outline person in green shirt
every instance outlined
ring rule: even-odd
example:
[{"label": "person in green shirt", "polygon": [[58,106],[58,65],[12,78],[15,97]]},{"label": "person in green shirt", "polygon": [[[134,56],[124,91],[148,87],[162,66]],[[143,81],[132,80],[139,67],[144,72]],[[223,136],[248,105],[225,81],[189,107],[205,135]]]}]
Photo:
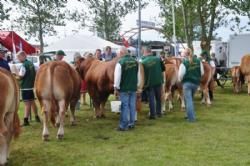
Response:
[{"label": "person in green shirt", "polygon": [[55,54],[55,61],[62,61],[64,57],[65,56],[66,56],[65,52],[62,50],[58,50]]},{"label": "person in green shirt", "polygon": [[183,86],[184,97],[186,106],[186,111],[187,117],[189,122],[193,122],[196,120],[194,108],[193,103],[193,97],[200,83],[201,77],[204,73],[204,69],[202,64],[200,60],[198,58],[194,57],[193,56],[192,51],[190,48],[186,48],[183,53],[185,57],[184,61],[182,63],[179,68],[178,79],[182,82]]},{"label": "person in green shirt", "polygon": [[139,70],[138,63],[133,57],[128,54],[128,51],[126,47],[122,47],[120,50],[119,57],[121,57],[115,67],[114,76],[114,92],[117,97],[119,93],[119,97],[121,101],[121,107],[120,120],[119,127],[116,129],[119,131],[126,131],[126,130],[134,128],[135,124],[136,104],[136,96],[137,86],[140,85],[139,78],[140,78],[139,74],[140,74]]},{"label": "person in green shirt", "polygon": [[26,54],[24,51],[20,51],[17,55],[18,60],[22,63],[22,65],[20,69],[17,77],[20,81],[20,85],[22,98],[23,101],[25,106],[24,121],[23,126],[28,126],[29,124],[28,118],[32,109],[34,112],[36,121],[40,123],[40,119],[37,112],[37,108],[35,102],[34,92],[33,91],[35,78],[36,74],[36,70],[35,69],[34,64],[26,59]]},{"label": "person in green shirt", "polygon": [[141,60],[142,66],[143,64],[144,70],[145,80],[144,87],[147,92],[147,95],[149,99],[150,114],[149,119],[155,119],[157,114],[158,118],[162,116],[161,109],[161,92],[163,80],[163,72],[165,71],[165,67],[163,63],[159,57],[153,56],[152,52],[150,47],[143,46],[143,56]]}]

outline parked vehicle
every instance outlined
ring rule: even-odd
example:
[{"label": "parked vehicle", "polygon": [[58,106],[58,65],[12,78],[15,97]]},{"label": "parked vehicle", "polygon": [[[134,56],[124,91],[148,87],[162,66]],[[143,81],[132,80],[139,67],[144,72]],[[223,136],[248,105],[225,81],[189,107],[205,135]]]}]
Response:
[{"label": "parked vehicle", "polygon": [[249,44],[250,40],[250,34],[240,34],[238,35],[231,35],[228,44],[228,67],[230,68],[234,66],[239,66],[240,64],[241,58],[245,55],[250,53],[250,48]]},{"label": "parked vehicle", "polygon": [[[46,53],[34,56],[35,55],[29,56],[27,56],[27,59],[33,63],[36,69],[38,69],[40,65],[47,62],[52,61],[52,57],[51,56],[55,53],[53,52],[48,52],[50,53]],[[10,69],[11,67],[11,72],[13,73],[17,73],[19,70],[22,64],[23,63],[21,63],[16,59],[15,59],[9,63]]]}]

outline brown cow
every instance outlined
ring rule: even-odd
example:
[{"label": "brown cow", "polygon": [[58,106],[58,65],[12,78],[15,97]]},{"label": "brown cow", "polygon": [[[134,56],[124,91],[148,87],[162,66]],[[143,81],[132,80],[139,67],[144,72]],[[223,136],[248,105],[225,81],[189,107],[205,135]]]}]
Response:
[{"label": "brown cow", "polygon": [[247,81],[248,85],[248,95],[250,95],[250,66],[249,68],[250,62],[250,54],[246,54],[248,55],[243,56],[241,60],[240,67],[240,71],[245,80]]},{"label": "brown cow", "polygon": [[239,93],[241,91],[242,87],[242,82],[240,78],[241,77],[240,66],[235,66],[231,68],[231,73],[233,86],[233,90],[235,93]]},{"label": "brown cow", "polygon": [[[95,117],[98,118],[105,117],[104,111],[104,107],[107,100],[110,94],[114,92],[113,84],[114,86],[114,74],[115,66],[119,59],[119,57],[117,57],[110,61],[106,62],[101,61],[92,57],[87,57],[89,58],[83,59],[82,57],[80,65],[78,70],[79,70],[81,77],[85,80],[87,84],[88,92],[93,101],[93,103],[95,110]],[[143,76],[142,75],[142,80],[139,89],[142,89],[144,82]],[[144,73],[142,65],[138,65],[140,66],[140,73]],[[140,109],[141,107],[140,103],[137,103],[137,108]],[[140,102],[140,98],[138,98],[137,101]]]},{"label": "brown cow", "polygon": [[43,135],[43,140],[47,141],[49,137],[48,124],[48,116],[50,115],[51,122],[55,125],[55,118],[57,114],[57,120],[56,122],[59,127],[57,135],[58,140],[64,138],[64,122],[65,112],[70,104],[71,116],[70,120],[72,125],[76,124],[75,123],[75,117],[74,113],[76,104],[80,96],[80,86],[81,82],[78,74],[70,65],[65,62],[61,61],[56,61],[54,62],[50,62],[42,65],[38,71],[35,82],[35,86],[37,97],[39,101],[44,117],[43,124],[43,130],[42,137]]},{"label": "brown cow", "polygon": [[165,100],[168,100],[169,102],[169,110],[170,112],[173,108],[173,101],[174,91],[177,90],[178,92],[178,98],[180,99],[181,103],[181,110],[184,111],[185,107],[182,85],[181,84],[178,80],[178,73],[179,67],[182,62],[183,61],[179,58],[172,57],[170,58],[166,58],[164,62],[165,64],[165,85],[163,89],[165,89],[163,94],[164,96],[163,106],[165,107],[164,102],[165,104]]},{"label": "brown cow", "polygon": [[16,138],[19,135],[20,131],[20,127],[19,118],[17,113],[19,105],[19,88],[17,83],[15,79],[7,70],[3,69],[0,66],[0,87],[1,91],[0,104],[0,165],[3,165],[7,163],[7,159],[9,155],[9,146],[13,136]]}]

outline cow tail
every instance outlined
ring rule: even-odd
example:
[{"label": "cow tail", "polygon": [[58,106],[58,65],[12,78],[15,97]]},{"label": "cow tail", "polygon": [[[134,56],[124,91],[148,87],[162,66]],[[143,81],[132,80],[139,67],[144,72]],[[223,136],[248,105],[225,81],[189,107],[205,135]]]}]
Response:
[{"label": "cow tail", "polygon": [[13,135],[15,139],[18,138],[19,134],[20,136],[21,131],[20,120],[18,115],[19,101],[20,97],[20,93],[17,81],[15,81],[17,80],[13,78],[13,79],[15,86],[15,91],[17,92],[16,101],[15,110],[13,120]]},{"label": "cow tail", "polygon": [[13,127],[14,133],[13,131],[14,135],[13,133],[14,137],[14,138],[18,138],[18,136],[19,136],[21,132],[20,121],[17,111],[14,113],[13,122]]},{"label": "cow tail", "polygon": [[240,81],[242,85],[245,83],[245,79],[243,74],[240,68]]},{"label": "cow tail", "polygon": [[51,89],[51,98],[50,117],[51,122],[55,127],[56,122],[55,118],[58,110],[57,102],[56,102],[54,94],[53,95],[54,90],[54,86],[53,82],[54,84],[53,78],[54,72],[56,65],[51,65],[50,68],[50,75],[51,87],[50,91]]}]

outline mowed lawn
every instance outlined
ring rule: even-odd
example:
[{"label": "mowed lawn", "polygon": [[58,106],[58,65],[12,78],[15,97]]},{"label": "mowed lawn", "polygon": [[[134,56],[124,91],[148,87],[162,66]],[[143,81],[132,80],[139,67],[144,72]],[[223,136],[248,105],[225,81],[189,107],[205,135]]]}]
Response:
[{"label": "mowed lawn", "polygon": [[[110,103],[107,103],[107,118],[99,120],[92,118],[93,112],[89,106],[84,106],[81,110],[76,113],[77,119],[77,126],[69,126],[69,118],[66,119],[65,132],[65,139],[59,142],[56,138],[57,129],[50,127],[50,142],[43,142],[41,138],[42,125],[35,122],[31,122],[31,126],[23,128],[23,132],[18,140],[12,142],[11,152],[9,165],[16,166],[102,166],[172,166],[199,165],[203,166],[222,165],[250,165],[250,97],[246,92],[239,94],[233,94],[231,86],[224,89],[216,88],[214,104],[210,107],[200,104],[200,96],[198,93],[195,98],[195,106],[198,119],[196,123],[189,123],[185,121],[183,112],[180,112],[179,104],[175,102],[175,111],[170,113],[157,120],[147,120],[147,114],[149,109],[147,105],[144,105],[135,129],[127,132],[119,132],[114,129],[118,126],[119,115],[110,112]],[[22,119],[23,105],[20,106],[20,119]]]}]

